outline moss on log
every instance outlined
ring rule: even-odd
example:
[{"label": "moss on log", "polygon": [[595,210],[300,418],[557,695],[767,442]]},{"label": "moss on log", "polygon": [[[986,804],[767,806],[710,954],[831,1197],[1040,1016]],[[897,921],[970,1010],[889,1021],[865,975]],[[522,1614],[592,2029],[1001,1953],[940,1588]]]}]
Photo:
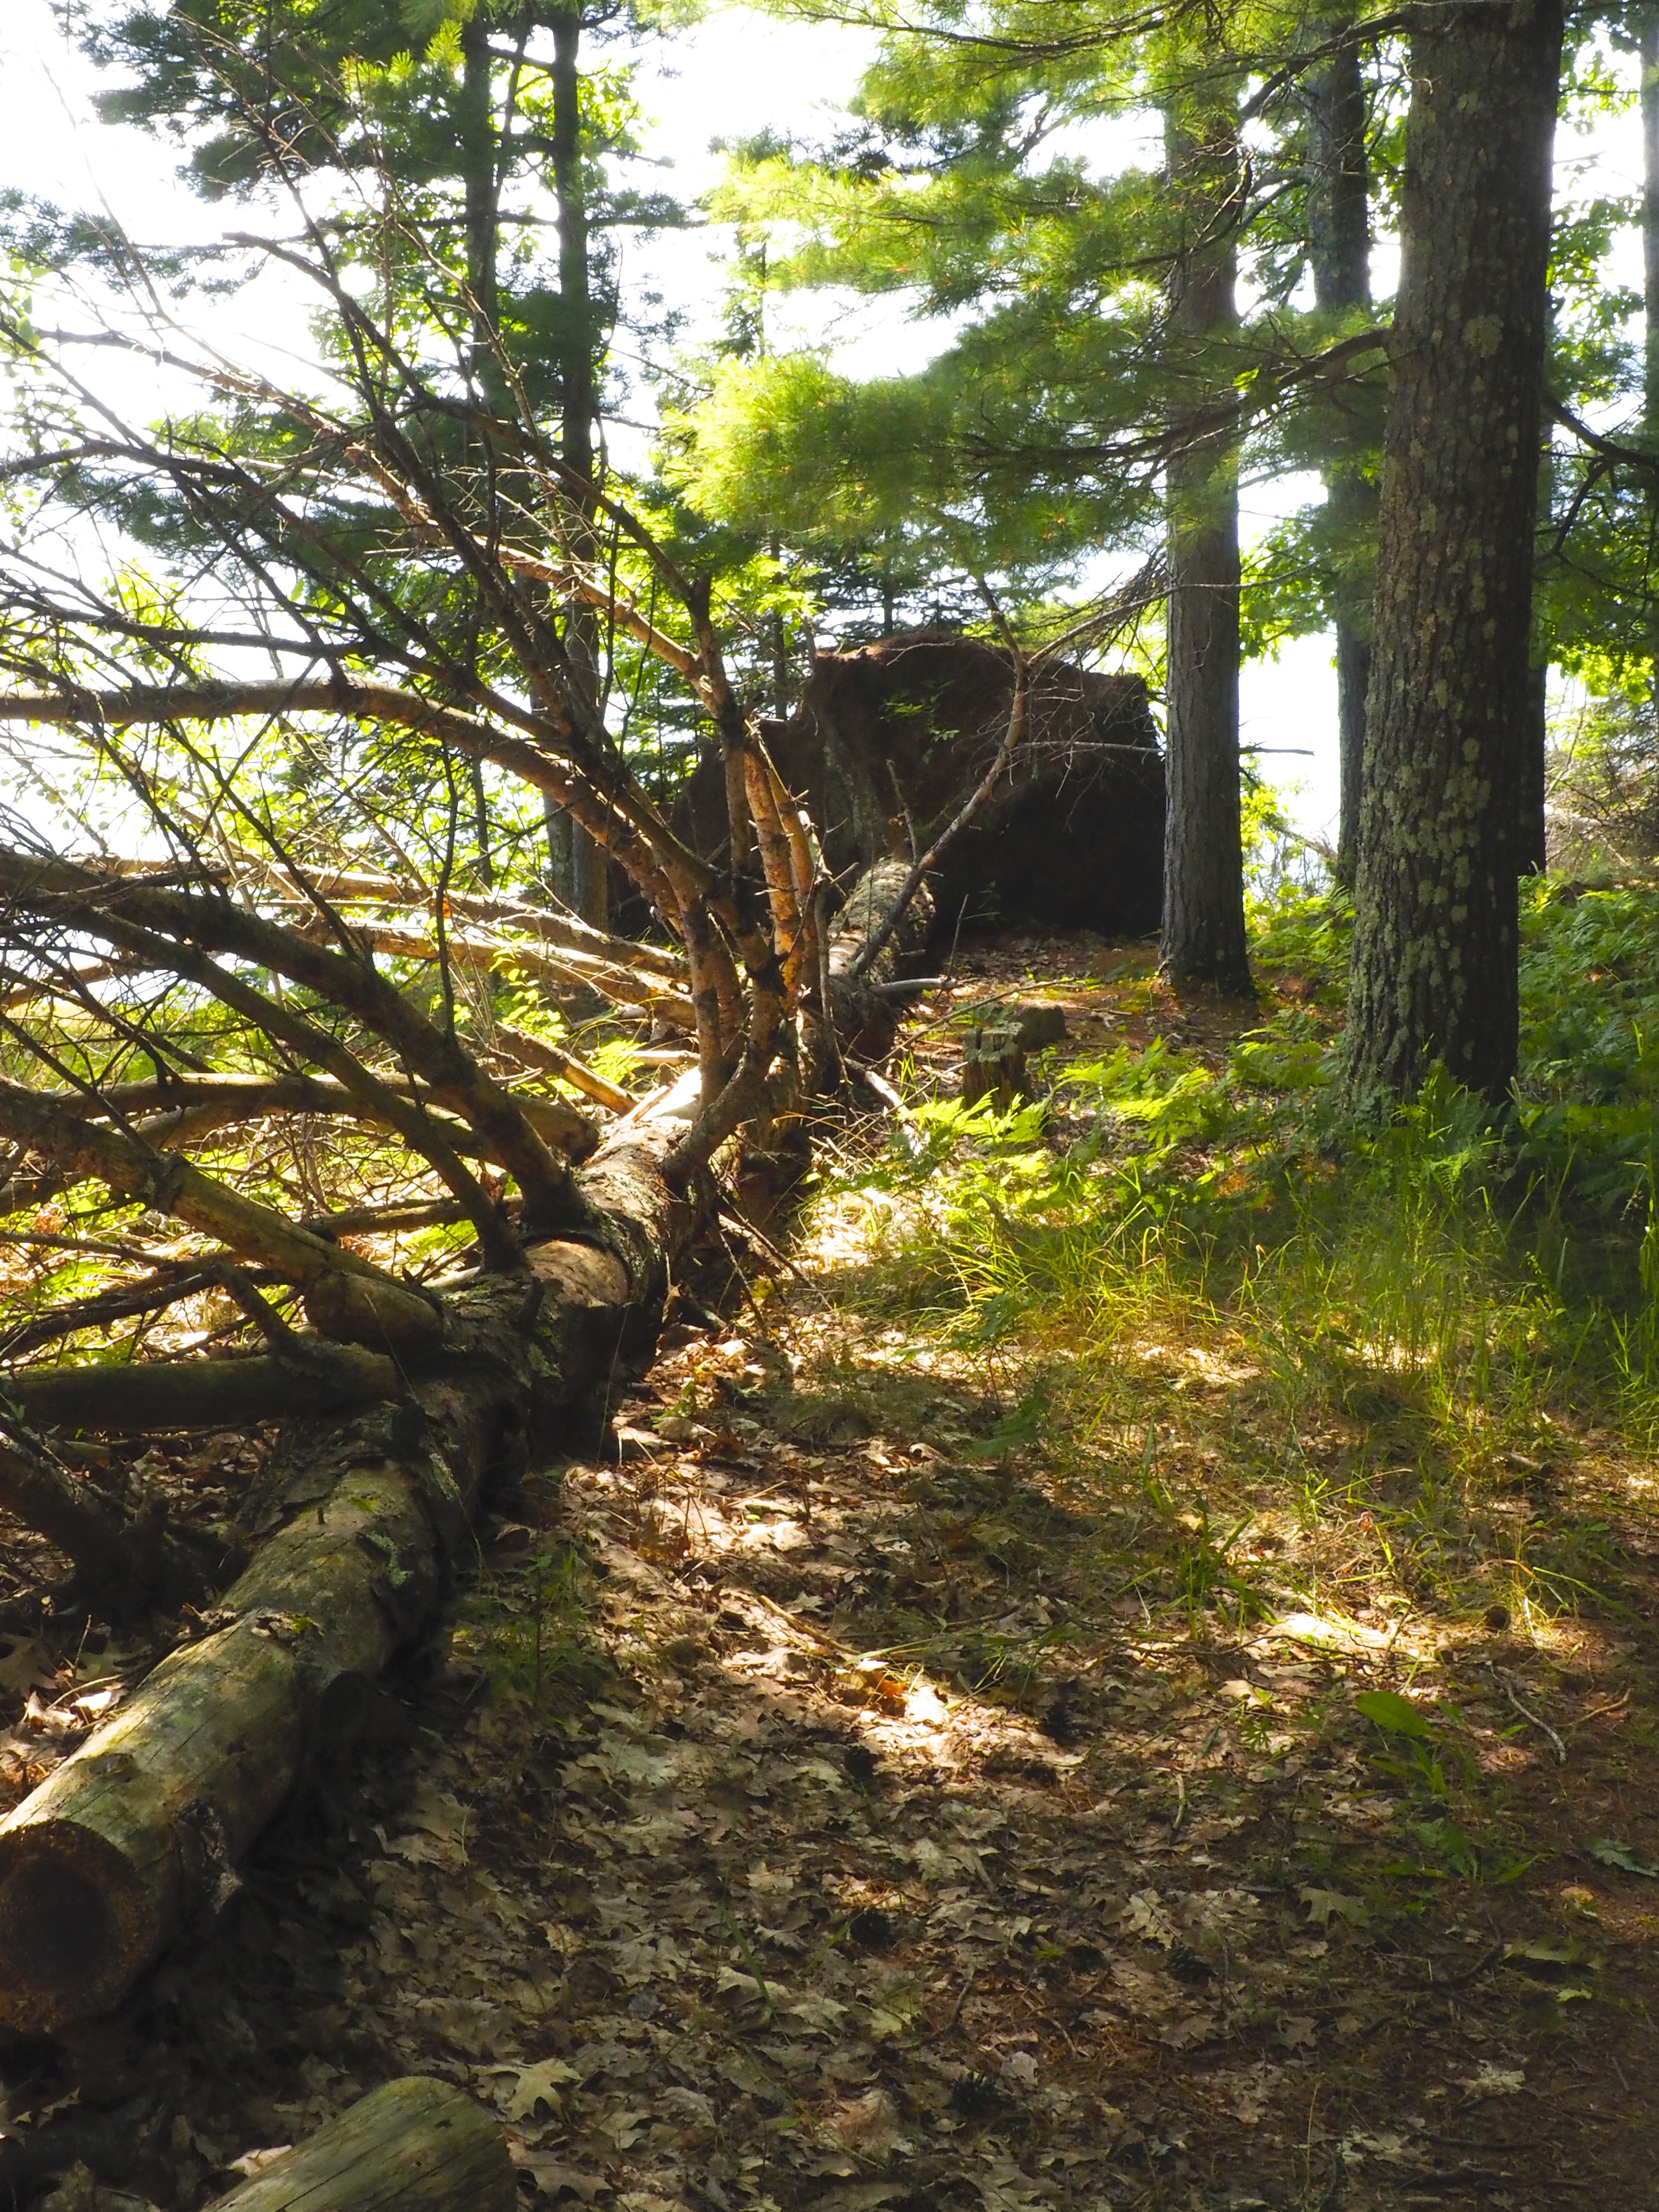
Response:
[{"label": "moss on log", "polygon": [[553,1242],[532,1249],[530,1277],[487,1277],[445,1300],[446,1339],[403,1398],[346,1421],[297,1426],[243,1511],[251,1534],[267,1539],[222,1601],[228,1623],[173,1652],[153,1670],[125,1707],[0,1825],[0,2022],[24,2033],[45,2033],[108,2010],[174,1936],[201,1922],[234,1887],[234,1866],[289,1793],[313,1743],[363,1684],[431,1627],[455,1558],[469,1548],[471,1517],[485,1473],[505,1456],[544,1449],[560,1415],[653,1349],[671,1257],[699,1208],[672,1194],[659,1172],[691,1104],[682,1092],[615,1140],[584,1175],[585,1194],[605,1223],[613,1249]]},{"label": "moss on log", "polygon": [[512,2212],[517,2202],[514,2174],[500,2121],[461,2090],[446,2082],[413,2076],[394,2081],[369,2094],[262,2172],[208,2207],[208,2212]]}]

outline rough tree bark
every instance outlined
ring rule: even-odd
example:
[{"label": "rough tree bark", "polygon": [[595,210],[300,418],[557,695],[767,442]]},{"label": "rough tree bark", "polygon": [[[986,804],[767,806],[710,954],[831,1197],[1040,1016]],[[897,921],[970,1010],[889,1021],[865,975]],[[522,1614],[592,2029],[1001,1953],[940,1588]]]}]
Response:
[{"label": "rough tree bark", "polygon": [[1174,190],[1185,211],[1187,234],[1170,279],[1172,332],[1193,349],[1196,379],[1211,388],[1178,410],[1171,428],[1182,448],[1167,465],[1166,497],[1169,571],[1166,759],[1167,788],[1162,963],[1171,980],[1241,993],[1251,991],[1244,919],[1239,780],[1238,694],[1240,576],[1235,434],[1231,411],[1217,396],[1220,349],[1236,323],[1237,236],[1231,203],[1239,179],[1236,102],[1211,88],[1182,95],[1166,114],[1166,160]]},{"label": "rough tree bark", "polygon": [[1518,0],[1518,4],[1451,8],[1421,24],[1411,49],[1413,83],[1402,202],[1403,269],[1390,353],[1394,386],[1385,440],[1367,755],[1348,1027],[1348,1085],[1361,1107],[1413,1094],[1435,1061],[1494,1102],[1508,1091],[1517,1050],[1516,741],[1525,713],[1553,135],[1563,33],[1560,0]]}]

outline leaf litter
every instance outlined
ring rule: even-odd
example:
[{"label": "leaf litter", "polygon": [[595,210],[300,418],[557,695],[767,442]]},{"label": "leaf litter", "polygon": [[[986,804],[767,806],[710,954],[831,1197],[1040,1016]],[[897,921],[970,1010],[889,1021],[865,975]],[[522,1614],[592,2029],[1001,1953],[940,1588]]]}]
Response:
[{"label": "leaf litter", "polygon": [[[258,1850],[217,1924],[182,1942],[117,2021],[0,2058],[11,2119],[141,2098],[151,2107],[121,2171],[63,2177],[53,2212],[188,2212],[385,2078],[437,2073],[495,2106],[507,2129],[524,2203],[626,2212],[1088,2212],[1103,2206],[1376,2208],[1644,2201],[1650,2179],[1659,2063],[1650,2016],[1659,1795],[1647,1772],[1656,1656],[1642,1603],[1544,1647],[1342,1605],[1190,1608],[1124,1552],[1111,1498],[1088,1496],[972,1367],[931,1364],[900,1331],[854,1322],[807,1280],[767,1302],[767,1324],[673,1329],[653,1376],[617,1409],[611,1449],[525,1483],[490,1532],[478,1581],[455,1601],[447,1639]],[[15,1646],[13,1764],[72,1748],[98,1669],[120,1681],[123,1654],[47,1664],[25,1638]],[[1571,1747],[1567,1770],[1515,1711],[1516,1694]]]}]

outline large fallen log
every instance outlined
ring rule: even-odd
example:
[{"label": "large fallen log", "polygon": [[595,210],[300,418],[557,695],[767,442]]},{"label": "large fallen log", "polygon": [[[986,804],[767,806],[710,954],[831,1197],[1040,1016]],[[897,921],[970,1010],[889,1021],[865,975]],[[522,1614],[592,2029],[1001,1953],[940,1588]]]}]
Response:
[{"label": "large fallen log", "polygon": [[512,2212],[517,2201],[514,2173],[500,2122],[464,2092],[448,2083],[413,2075],[395,2081],[369,2094],[261,2172],[209,2207],[207,2212]]},{"label": "large fallen log", "polygon": [[546,1449],[558,1417],[650,1353],[673,1255],[700,1209],[669,1189],[659,1166],[696,1109],[695,1077],[604,1149],[581,1178],[612,1248],[553,1241],[532,1249],[530,1276],[485,1277],[447,1297],[445,1335],[398,1401],[344,1423],[295,1431],[244,1512],[251,1534],[265,1538],[249,1568],[223,1596],[220,1626],[164,1658],[120,1711],[0,1825],[0,2021],[25,2033],[45,2033],[109,2009],[176,1934],[201,1920],[234,1885],[231,1870],[289,1794],[319,1733],[332,1735],[362,1702],[362,1686],[430,1627],[453,1565],[470,1548],[471,1516],[487,1472],[504,1460]]},{"label": "large fallen log", "polygon": [[[685,1195],[676,1153],[705,1109],[699,1069],[630,1115],[579,1176],[583,1210],[605,1242],[552,1239],[531,1246],[526,1271],[457,1279],[429,1293],[442,1333],[413,1361],[388,1362],[398,1395],[348,1419],[295,1426],[242,1511],[246,1532],[261,1547],[211,1616],[213,1628],[163,1658],[121,1710],[0,1825],[0,2025],[45,2034],[110,2009],[176,1936],[202,1924],[236,1885],[233,1869],[289,1794],[315,1743],[349,1733],[366,1684],[430,1629],[455,1568],[471,1550],[471,1520],[489,1470],[546,1455],[561,1417],[648,1363],[675,1255],[714,1195],[705,1176]],[[892,915],[892,864],[854,887],[819,978],[836,1025],[891,1027],[892,1005],[871,991],[926,927],[921,913],[866,969],[858,953],[869,932]]]}]

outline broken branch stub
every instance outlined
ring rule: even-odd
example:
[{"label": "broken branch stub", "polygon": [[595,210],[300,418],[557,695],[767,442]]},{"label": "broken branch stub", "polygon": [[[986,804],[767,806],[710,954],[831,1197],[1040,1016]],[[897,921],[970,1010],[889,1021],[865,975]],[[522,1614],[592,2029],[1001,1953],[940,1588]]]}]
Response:
[{"label": "broken branch stub", "polygon": [[18,1369],[7,1378],[5,1390],[37,1427],[118,1434],[235,1425],[264,1420],[316,1417],[403,1394],[403,1379],[393,1360],[356,1346],[331,1346],[298,1337],[290,1352],[174,1363],[149,1361],[95,1366],[74,1364]]},{"label": "broken branch stub", "polygon": [[0,1825],[0,2023],[35,2034],[108,2011],[173,1936],[202,1920],[235,1885],[231,1870],[286,1797],[329,1716],[431,1626],[456,1558],[470,1547],[471,1516],[484,1474],[518,1437],[534,1449],[556,1418],[653,1344],[672,1256],[701,1210],[671,1193],[659,1170],[692,1105],[683,1091],[611,1142],[583,1176],[584,1196],[606,1224],[613,1249],[551,1242],[532,1251],[532,1278],[488,1279],[450,1294],[447,1335],[404,1400],[320,1431],[297,1430],[243,1510],[250,1534],[267,1539],[222,1601],[230,1622],[164,1658],[122,1709]]},{"label": "broken branch stub", "polygon": [[207,2212],[512,2212],[517,2202],[515,2176],[501,2124],[473,2099],[450,2083],[411,2075],[384,2084],[228,2195],[215,2201]]},{"label": "broken branch stub", "polygon": [[123,1618],[155,1607],[173,1611],[185,1600],[198,1598],[240,1548],[235,1542],[204,1541],[199,1533],[171,1531],[162,1517],[136,1516],[94,1485],[54,1463],[28,1441],[0,1437],[0,1509],[40,1534],[74,1563],[76,1589]]}]

